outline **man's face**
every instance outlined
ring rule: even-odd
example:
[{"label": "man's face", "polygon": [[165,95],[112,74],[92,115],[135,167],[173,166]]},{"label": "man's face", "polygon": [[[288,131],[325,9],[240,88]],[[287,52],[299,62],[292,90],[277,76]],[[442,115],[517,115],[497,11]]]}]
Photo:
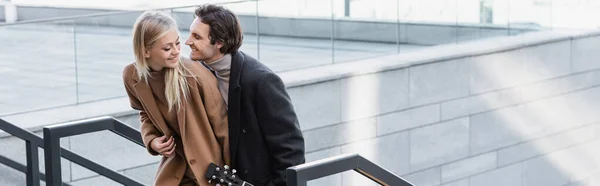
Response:
[{"label": "man's face", "polygon": [[210,26],[204,23],[202,23],[200,17],[195,18],[190,27],[190,34],[189,38],[185,42],[186,45],[190,46],[191,50],[190,57],[193,60],[200,61],[204,61],[208,63],[214,62],[215,60],[219,59],[224,55],[218,50],[222,47],[222,43],[217,41],[214,45],[211,44],[209,35],[210,31]]}]

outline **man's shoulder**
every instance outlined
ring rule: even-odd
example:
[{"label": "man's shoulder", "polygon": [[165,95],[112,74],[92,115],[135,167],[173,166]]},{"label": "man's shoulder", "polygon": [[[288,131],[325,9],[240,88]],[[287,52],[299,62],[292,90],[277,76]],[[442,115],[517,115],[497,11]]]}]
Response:
[{"label": "man's shoulder", "polygon": [[253,57],[249,55],[242,52],[239,53],[244,56],[244,64],[242,68],[242,72],[243,76],[247,76],[260,77],[264,76],[266,74],[274,74],[274,72],[268,67]]}]

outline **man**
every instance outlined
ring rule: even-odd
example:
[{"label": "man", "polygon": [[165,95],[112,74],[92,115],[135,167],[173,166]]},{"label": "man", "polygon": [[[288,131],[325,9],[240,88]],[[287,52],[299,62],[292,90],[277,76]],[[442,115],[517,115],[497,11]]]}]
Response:
[{"label": "man", "polygon": [[236,15],[221,6],[213,5],[205,5],[195,9],[195,18],[190,27],[190,36],[185,43],[191,47],[190,58],[205,63],[207,67],[213,71],[217,77],[220,91],[227,105],[229,124],[229,145],[232,168],[237,169],[240,178],[257,186],[270,185],[286,185],[286,169],[305,162],[305,150],[304,141],[293,106],[280,77],[255,59],[238,50],[242,43],[243,35],[240,23]]}]

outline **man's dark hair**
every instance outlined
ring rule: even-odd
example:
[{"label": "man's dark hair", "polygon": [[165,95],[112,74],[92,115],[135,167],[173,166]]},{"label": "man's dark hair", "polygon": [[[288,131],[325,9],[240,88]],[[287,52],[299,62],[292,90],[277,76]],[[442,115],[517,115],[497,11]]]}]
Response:
[{"label": "man's dark hair", "polygon": [[205,4],[195,9],[195,17],[200,18],[201,22],[210,26],[209,36],[211,44],[215,44],[218,40],[224,44],[220,50],[221,53],[225,54],[232,53],[238,50],[242,46],[243,35],[240,23],[238,17],[234,13],[227,9],[221,6],[210,4]]}]

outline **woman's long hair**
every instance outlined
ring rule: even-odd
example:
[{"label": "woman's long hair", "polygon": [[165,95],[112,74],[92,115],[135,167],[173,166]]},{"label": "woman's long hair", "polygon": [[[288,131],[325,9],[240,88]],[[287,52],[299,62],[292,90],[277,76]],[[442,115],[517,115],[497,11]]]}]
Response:
[{"label": "woman's long hair", "polygon": [[[150,50],[154,43],[162,37],[166,35],[171,29],[177,29],[177,25],[175,19],[169,15],[158,11],[146,11],[137,19],[133,29],[133,48],[135,56],[135,66],[139,78],[147,83],[150,70],[147,59],[143,56],[146,50]],[[179,58],[177,68],[165,68],[165,95],[168,105],[169,111],[171,111],[174,107],[181,108],[183,101],[187,100],[189,92],[188,87],[188,83],[186,79],[186,73],[191,74],[187,68],[183,65],[181,56]],[[181,96],[183,93],[183,100]]]}]

